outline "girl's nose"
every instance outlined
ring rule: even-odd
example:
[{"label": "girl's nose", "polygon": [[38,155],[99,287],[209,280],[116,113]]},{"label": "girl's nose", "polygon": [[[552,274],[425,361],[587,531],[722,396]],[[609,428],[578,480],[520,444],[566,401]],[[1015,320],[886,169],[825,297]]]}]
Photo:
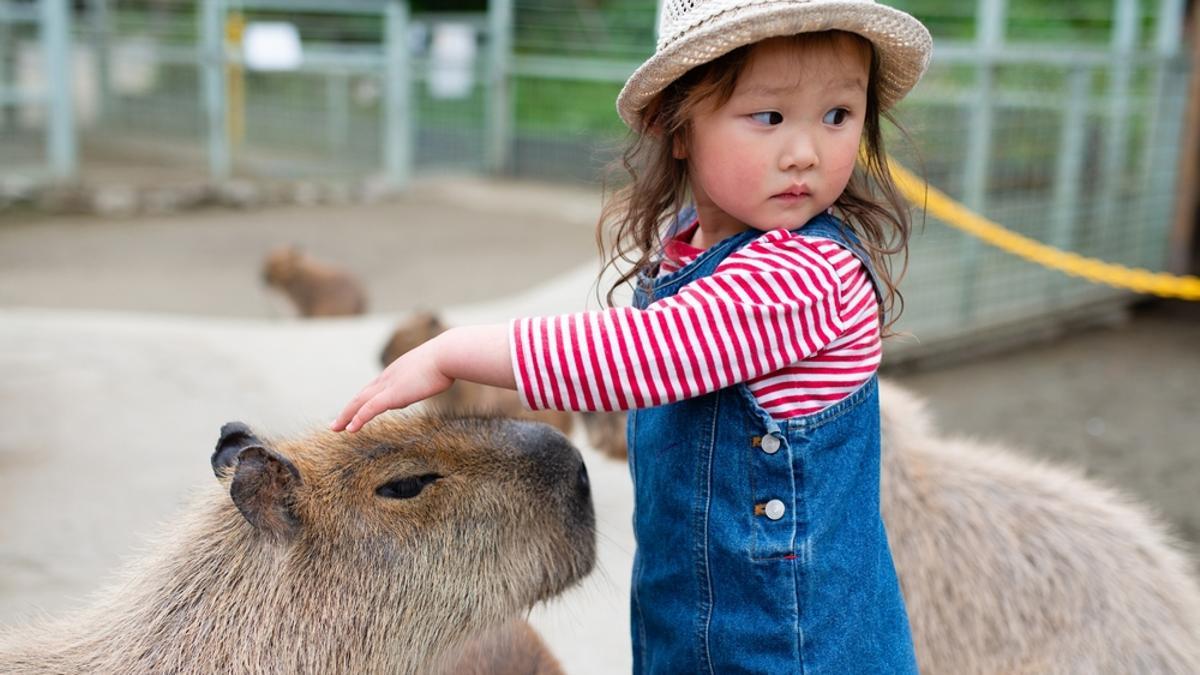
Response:
[{"label": "girl's nose", "polygon": [[813,140],[808,133],[798,132],[790,135],[786,140],[780,155],[780,170],[784,171],[795,170],[803,170],[816,167],[819,163],[819,157]]}]

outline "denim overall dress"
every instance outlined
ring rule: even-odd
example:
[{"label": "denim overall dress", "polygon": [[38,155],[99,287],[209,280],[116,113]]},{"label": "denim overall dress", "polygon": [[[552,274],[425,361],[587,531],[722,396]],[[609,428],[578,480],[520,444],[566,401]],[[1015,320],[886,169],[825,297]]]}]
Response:
[{"label": "denim overall dress", "polygon": [[[913,673],[917,671],[908,622],[880,513],[880,423],[876,377],[848,397],[815,414],[774,421],[742,383],[684,401],[629,412],[629,464],[635,490],[634,526],[637,545],[633,570],[631,608],[634,673],[705,673]],[[633,303],[643,309],[653,300],[674,295],[687,283],[712,274],[721,261],[763,233],[750,230],[720,241],[678,271],[641,279]],[[855,253],[877,281],[853,234],[831,215],[821,214],[794,232],[833,240]]]}]

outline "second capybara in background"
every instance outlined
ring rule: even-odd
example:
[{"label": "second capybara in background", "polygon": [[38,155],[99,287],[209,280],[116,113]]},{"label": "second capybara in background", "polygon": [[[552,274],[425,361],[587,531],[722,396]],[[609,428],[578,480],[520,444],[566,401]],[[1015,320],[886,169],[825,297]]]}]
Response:
[{"label": "second capybara in background", "polygon": [[291,301],[302,318],[361,315],[367,310],[366,293],[362,283],[347,271],[329,264],[319,261],[295,246],[287,246],[275,249],[268,253],[263,264],[263,280],[267,285],[284,293]]},{"label": "second capybara in background", "polygon": [[628,453],[626,427],[627,418],[625,412],[612,412],[597,411],[580,413],[588,444],[595,449],[613,459],[625,461]]},{"label": "second capybara in background", "polygon": [[[524,406],[516,392],[465,381],[458,380],[445,392],[429,399],[430,403],[441,410],[454,413],[471,413],[486,412],[519,419],[525,419],[547,423],[569,436],[573,427],[573,414],[567,411],[547,410],[531,411]],[[385,367],[400,356],[445,331],[447,327],[435,313],[425,311],[415,313],[399,325],[388,340],[380,356],[381,365]]]},{"label": "second capybara in background", "polygon": [[925,675],[982,673],[1200,673],[1200,589],[1191,562],[1155,515],[1133,500],[1070,469],[1028,459],[1001,445],[939,434],[920,399],[886,380],[880,384],[882,447],[881,509],[909,616],[920,670]]}]

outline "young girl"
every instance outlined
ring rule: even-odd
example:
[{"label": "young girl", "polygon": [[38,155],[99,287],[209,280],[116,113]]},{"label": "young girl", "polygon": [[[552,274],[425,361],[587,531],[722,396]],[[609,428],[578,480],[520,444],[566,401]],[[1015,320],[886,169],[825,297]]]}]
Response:
[{"label": "young girl", "polygon": [[385,409],[403,407],[442,391],[456,378],[517,389],[530,407],[587,410],[629,409],[629,461],[636,492],[632,619],[635,672],[896,673],[916,671],[909,629],[879,509],[880,429],[875,373],[881,354],[881,316],[895,295],[885,256],[906,248],[909,218],[885,168],[879,118],[915,85],[927,65],[932,43],[925,27],[908,15],[867,0],[670,0],[665,8],[657,52],[632,75],[618,98],[619,114],[638,136],[624,158],[633,180],[606,207],[602,222],[615,225],[614,258],[634,259],[635,307],[454,329],[399,358],[358,394],[332,425],[353,432]]}]

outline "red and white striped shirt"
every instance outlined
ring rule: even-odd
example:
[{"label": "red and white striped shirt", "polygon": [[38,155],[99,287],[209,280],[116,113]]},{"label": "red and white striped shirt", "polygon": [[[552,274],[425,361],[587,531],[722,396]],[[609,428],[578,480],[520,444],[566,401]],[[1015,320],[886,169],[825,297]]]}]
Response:
[{"label": "red and white striped shirt", "polygon": [[[519,394],[531,409],[610,410],[650,407],[697,396],[744,381],[763,408],[777,420],[818,412],[850,394],[875,374],[882,352],[877,301],[867,272],[856,256],[836,242],[777,229],[768,232],[723,260],[712,274],[686,284],[675,295],[655,301],[645,309],[619,308],[547,317],[520,318],[511,323],[511,354]],[[688,245],[691,229],[669,242],[660,271],[673,271],[703,252]]]}]

